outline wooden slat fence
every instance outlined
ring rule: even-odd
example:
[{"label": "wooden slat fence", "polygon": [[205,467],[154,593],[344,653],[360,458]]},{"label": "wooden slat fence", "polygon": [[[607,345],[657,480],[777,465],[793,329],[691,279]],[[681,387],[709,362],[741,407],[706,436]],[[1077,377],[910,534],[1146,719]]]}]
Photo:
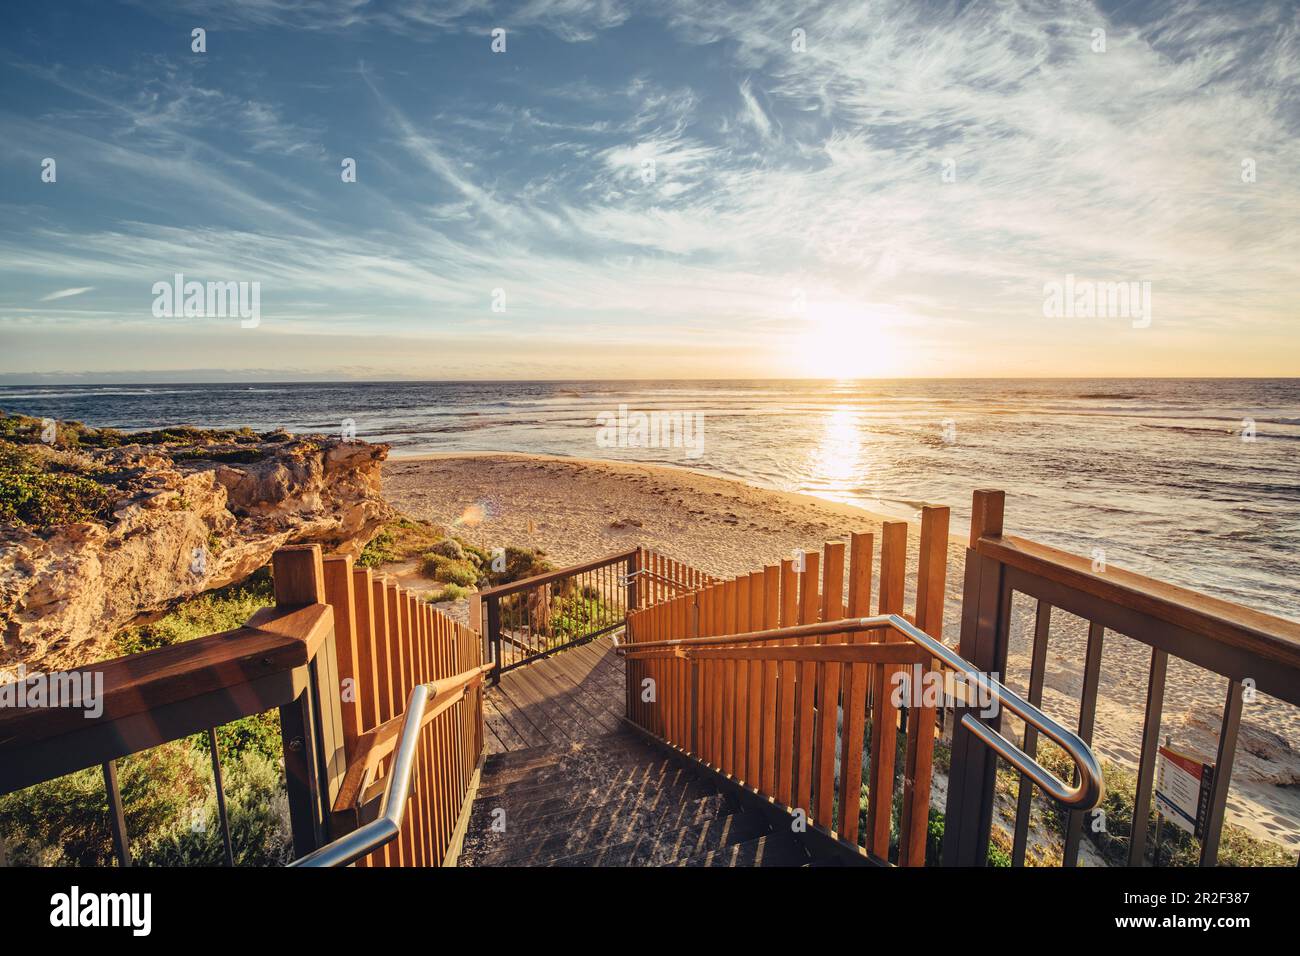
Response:
[{"label": "wooden slat fence", "polygon": [[[849,543],[828,543],[823,550],[676,596],[669,594],[629,615],[626,639],[628,716],[633,722],[749,788],[805,815],[809,823],[881,860],[919,866],[924,860],[936,715],[934,707],[916,707],[904,728],[888,691],[896,670],[918,664],[927,673],[934,663],[916,646],[896,641],[887,629],[785,641],[765,646],[718,645],[675,652],[637,649],[637,643],[739,634],[871,614],[875,535],[854,533]],[[941,636],[949,514],[947,508],[927,508],[923,511],[915,612],[906,616],[933,636]],[[903,612],[908,530],[906,522],[887,522],[881,536],[879,614]],[[865,825],[859,824],[863,753],[868,719],[873,733]],[[903,847],[890,852],[893,804],[901,785]],[[903,761],[894,760],[901,741]]]}]

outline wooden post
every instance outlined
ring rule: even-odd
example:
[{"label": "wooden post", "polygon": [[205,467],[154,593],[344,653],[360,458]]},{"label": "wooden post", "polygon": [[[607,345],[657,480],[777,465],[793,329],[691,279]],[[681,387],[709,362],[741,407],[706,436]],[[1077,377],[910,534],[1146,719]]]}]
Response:
[{"label": "wooden post", "polygon": [[630,612],[638,609],[638,581],[637,574],[640,568],[641,549],[638,549],[628,558],[626,572],[626,610]]},{"label": "wooden post", "polygon": [[358,677],[357,695],[362,731],[368,730],[380,724],[378,671],[375,665],[376,649],[375,611],[373,601],[372,571],[368,568],[357,568],[353,570],[354,584],[353,590],[358,652],[356,666]]},{"label": "wooden post", "polygon": [[[883,860],[888,860],[895,779],[895,757],[899,711],[893,700],[892,676],[897,670],[892,664],[879,667],[880,680],[874,691],[872,706],[872,754],[866,839],[867,850]],[[879,614],[902,614],[904,609],[904,594],[908,527],[906,522],[885,522],[882,527],[879,603]]]},{"label": "wooden post", "polygon": [[[973,497],[970,545],[967,551],[959,654],[983,674],[1005,671],[1007,621],[1010,601],[1005,586],[1005,568],[999,561],[981,556],[977,548],[981,538],[1002,536],[1005,494],[995,490],[977,490]],[[976,707],[958,706],[954,709],[952,752],[942,857],[944,866],[985,866],[993,811],[996,757],[961,724],[965,714],[976,712]],[[989,722],[996,729],[1001,726],[1000,715]]]},{"label": "wooden post", "polygon": [[339,695],[343,739],[346,762],[350,762],[356,750],[356,740],[363,731],[360,679],[358,637],[356,626],[352,558],[346,555],[326,557],[323,564],[326,601],[332,606],[334,621],[334,644],[337,662],[338,686],[335,690]]},{"label": "wooden post", "polygon": [[485,641],[485,648],[489,654],[489,659],[495,662],[497,666],[491,673],[491,679],[494,684],[499,683],[504,663],[502,655],[500,599],[494,596],[489,596],[487,603],[487,623]]},{"label": "wooden post", "polygon": [[[928,706],[915,706],[912,711],[913,727],[907,737],[904,774],[905,797],[900,817],[900,865],[923,866],[925,862],[936,709]],[[939,641],[942,637],[949,521],[949,510],[945,507],[924,507],[919,548],[915,617],[917,627]],[[936,671],[939,667],[932,661],[929,670]],[[914,684],[913,692],[918,695],[922,689]]]},{"label": "wooden post", "polygon": [[[323,800],[319,772],[318,737],[312,703],[316,691],[310,679],[297,699],[280,707],[281,732],[286,774],[286,787],[291,819],[295,855],[302,856],[323,844],[326,833],[324,823],[328,809]],[[290,609],[324,602],[324,579],[319,545],[305,545],[279,549],[273,556],[274,591],[277,609]]]}]

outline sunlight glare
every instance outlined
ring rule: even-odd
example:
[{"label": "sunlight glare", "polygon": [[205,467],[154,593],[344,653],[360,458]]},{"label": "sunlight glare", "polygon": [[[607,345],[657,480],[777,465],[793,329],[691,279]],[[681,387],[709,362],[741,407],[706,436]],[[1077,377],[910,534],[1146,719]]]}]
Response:
[{"label": "sunlight glare", "polygon": [[809,303],[809,316],[800,338],[795,357],[802,374],[810,377],[846,379],[873,377],[891,377],[903,375],[898,366],[900,354],[896,339],[880,317],[852,303]]}]

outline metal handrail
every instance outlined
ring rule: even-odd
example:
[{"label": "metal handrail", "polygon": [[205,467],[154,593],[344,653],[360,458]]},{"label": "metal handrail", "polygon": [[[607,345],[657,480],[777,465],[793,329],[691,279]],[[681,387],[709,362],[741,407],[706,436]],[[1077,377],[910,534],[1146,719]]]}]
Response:
[{"label": "metal handrail", "polygon": [[412,690],[404,717],[401,734],[387,788],[382,812],[376,819],[290,863],[291,867],[330,867],[347,866],[393,840],[400,832],[408,800],[416,751],[431,686],[421,683]]},{"label": "metal handrail", "polygon": [[964,658],[899,615],[889,614],[749,632],[743,634],[619,644],[615,651],[625,654],[643,649],[754,643],[793,638],[892,628],[925,650],[951,670],[965,675],[987,691],[999,702],[1064,750],[1074,763],[1079,782],[1073,786],[1066,784],[995,729],[980,721],[970,712],[964,713],[960,721],[975,737],[1039,786],[1047,795],[1069,809],[1088,810],[1097,806],[1104,795],[1104,784],[1100,766],[1088,744],[990,675],[977,672]]}]

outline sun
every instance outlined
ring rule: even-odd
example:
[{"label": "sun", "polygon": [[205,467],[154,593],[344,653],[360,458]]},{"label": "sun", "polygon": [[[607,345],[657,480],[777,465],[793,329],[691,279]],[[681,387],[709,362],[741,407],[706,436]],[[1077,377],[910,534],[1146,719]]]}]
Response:
[{"label": "sun", "polygon": [[796,329],[797,341],[794,357],[802,375],[809,377],[846,379],[880,377],[896,377],[904,374],[900,369],[901,351],[893,333],[876,312],[853,303],[809,303],[807,319]]}]

